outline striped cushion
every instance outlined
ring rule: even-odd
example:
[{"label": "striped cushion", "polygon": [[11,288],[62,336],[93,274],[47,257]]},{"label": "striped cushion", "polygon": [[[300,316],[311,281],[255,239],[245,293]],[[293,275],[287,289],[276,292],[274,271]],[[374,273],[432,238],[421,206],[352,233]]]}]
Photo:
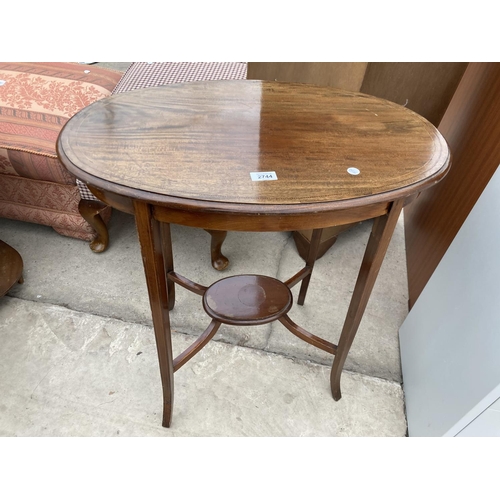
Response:
[{"label": "striped cushion", "polygon": [[90,67],[74,63],[0,63],[0,140],[1,172],[33,179],[68,184],[75,184],[75,180],[57,160],[56,141],[60,131],[69,118],[81,109],[97,100],[110,95],[123,73],[97,67]]}]

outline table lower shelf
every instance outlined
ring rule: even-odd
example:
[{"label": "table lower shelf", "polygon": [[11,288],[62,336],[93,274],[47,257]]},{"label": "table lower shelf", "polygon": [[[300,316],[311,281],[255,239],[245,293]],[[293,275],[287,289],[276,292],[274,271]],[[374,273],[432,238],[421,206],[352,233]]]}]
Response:
[{"label": "table lower shelf", "polygon": [[214,319],[226,324],[237,325],[260,325],[272,322],[278,319],[289,311],[293,303],[293,299],[290,289],[282,282],[274,278],[258,275],[239,275],[222,279],[211,285],[203,295],[203,306],[207,314]]},{"label": "table lower shelf", "polygon": [[203,306],[207,314],[213,320],[202,335],[188,348],[174,359],[174,372],[183,365],[205,346],[214,336],[221,324],[226,324],[239,326],[260,325],[278,320],[292,333],[304,341],[333,355],[337,354],[337,346],[328,341],[314,335],[293,322],[287,315],[293,304],[293,297],[290,289],[300,281],[296,276],[304,277],[310,275],[306,268],[285,283],[271,277],[259,275],[240,275],[224,278],[214,283],[208,288],[193,282],[173,271],[166,276],[174,282],[197,294],[202,295]]}]

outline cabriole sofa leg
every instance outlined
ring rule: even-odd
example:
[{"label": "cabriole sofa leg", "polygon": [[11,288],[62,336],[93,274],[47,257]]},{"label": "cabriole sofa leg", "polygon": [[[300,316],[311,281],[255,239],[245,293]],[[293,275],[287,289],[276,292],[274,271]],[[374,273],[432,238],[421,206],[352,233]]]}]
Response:
[{"label": "cabriole sofa leg", "polygon": [[91,241],[89,245],[92,251],[96,253],[104,252],[107,248],[109,243],[109,235],[107,227],[100,214],[101,211],[106,208],[106,205],[96,200],[91,200],[81,199],[78,208],[81,215],[97,233],[96,237]]}]

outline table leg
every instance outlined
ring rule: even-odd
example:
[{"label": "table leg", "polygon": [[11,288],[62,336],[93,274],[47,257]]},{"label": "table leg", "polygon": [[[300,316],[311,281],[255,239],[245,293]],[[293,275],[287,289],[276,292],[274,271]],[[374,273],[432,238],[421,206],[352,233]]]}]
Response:
[{"label": "table leg", "polygon": [[320,243],[323,230],[322,228],[313,230],[310,244],[306,261],[306,268],[310,268],[310,272],[303,280],[301,286],[297,303],[300,305],[304,304],[305,299],[309,284],[311,278],[312,272],[319,250]]},{"label": "table leg", "polygon": [[78,208],[80,214],[97,233],[97,235],[89,245],[92,251],[96,253],[100,253],[106,250],[109,244],[109,235],[107,227],[99,213],[107,206],[103,203],[96,200],[91,200],[81,199]]},{"label": "table leg", "polygon": [[211,230],[205,230],[210,234],[211,238],[211,262],[214,269],[221,271],[227,268],[229,264],[229,260],[222,253],[221,249],[227,235],[227,231]]},{"label": "table leg", "polygon": [[402,199],[393,203],[387,214],[374,220],[372,229],[358,276],[338,345],[331,372],[331,389],[333,398],[337,401],[341,398],[340,381],[342,370],[348,353],[356,334],[375,282],[400,214],[404,201]]},{"label": "table leg", "polygon": [[168,277],[168,273],[174,271],[173,256],[171,235],[170,224],[166,223],[161,223],[161,229],[162,251],[163,255],[166,279],[168,296],[168,304],[169,310],[173,310],[175,303],[175,283]]},{"label": "table leg", "polygon": [[163,393],[163,419],[161,424],[165,427],[169,427],[171,423],[174,391],[173,360],[169,314],[169,300],[166,279],[164,256],[164,242],[161,237],[170,234],[168,227],[161,230],[160,223],[153,218],[151,211],[151,206],[144,202],[134,201],[134,206],[137,229],[140,243],[149,297],[157,348]]}]

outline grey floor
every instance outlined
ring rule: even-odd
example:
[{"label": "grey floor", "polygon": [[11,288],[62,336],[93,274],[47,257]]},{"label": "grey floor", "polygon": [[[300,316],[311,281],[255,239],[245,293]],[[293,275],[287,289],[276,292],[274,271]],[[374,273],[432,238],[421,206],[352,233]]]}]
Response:
[{"label": "grey floor", "polygon": [[[342,376],[343,398],[335,403],[329,393],[329,370],[331,357],[294,337],[279,322],[257,327],[223,327],[207,347],[175,374],[176,393],[172,428],[161,428],[161,392],[152,324],[139,246],[132,216],[115,211],[110,222],[110,248],[103,254],[93,254],[85,242],[57,235],[51,228],[23,222],[0,219],[0,238],[18,250],[24,259],[24,283],[16,285],[0,302],[0,436],[404,436],[406,431],[397,330],[407,313],[406,281],[402,219],[398,225]],[[229,233],[224,249],[232,264],[222,274],[210,268],[209,237],[204,231],[173,225],[173,244],[177,271],[205,285],[227,275],[251,272],[283,278],[291,277],[303,264],[290,233]],[[333,247],[317,262],[304,307],[294,306],[289,315],[298,324],[336,343],[372,222],[362,223],[341,236]],[[179,288],[171,321],[174,332],[174,354],[182,351],[209,324],[199,297]]]},{"label": "grey floor", "polygon": [[[406,436],[406,427],[397,331],[407,314],[407,285],[402,215],[399,221],[342,376],[343,399],[335,403],[329,391],[329,369],[333,357],[295,338],[278,322],[258,327],[222,327],[209,345],[175,374],[175,404],[171,429],[161,427],[161,389],[149,304],[134,220],[129,215],[114,211],[110,224],[110,247],[104,254],[93,254],[86,243],[58,235],[52,228],[0,218],[0,239],[17,249],[24,261],[24,284],[16,285],[0,303],[0,436]],[[208,234],[201,230],[173,225],[172,230],[176,271],[205,285],[232,274],[259,273],[287,280],[304,265],[295,248],[291,233],[229,233],[223,249],[232,264],[221,274],[210,267]],[[316,264],[304,307],[294,305],[289,314],[294,321],[310,331],[336,344],[371,227],[369,220],[341,235],[335,245]],[[199,297],[179,288],[175,308],[171,315],[175,356],[209,325]],[[130,63],[101,63],[123,71]]]}]

